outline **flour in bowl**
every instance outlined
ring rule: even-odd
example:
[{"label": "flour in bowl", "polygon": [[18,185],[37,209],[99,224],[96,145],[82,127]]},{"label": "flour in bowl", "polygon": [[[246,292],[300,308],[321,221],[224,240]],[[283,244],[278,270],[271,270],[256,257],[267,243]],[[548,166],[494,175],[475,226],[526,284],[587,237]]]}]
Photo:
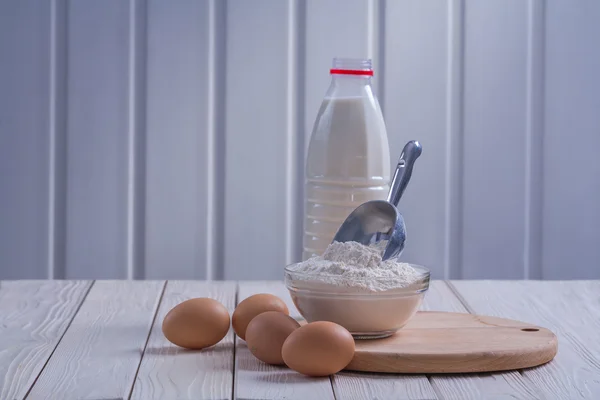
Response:
[{"label": "flour in bowl", "polygon": [[289,270],[300,273],[294,276],[294,280],[304,280],[323,284],[356,289],[363,291],[378,292],[409,287],[421,277],[420,273],[409,264],[391,260],[382,261],[382,255],[386,242],[380,242],[374,245],[368,246],[355,242],[334,242],[328,246],[322,256],[317,256],[292,266]]}]

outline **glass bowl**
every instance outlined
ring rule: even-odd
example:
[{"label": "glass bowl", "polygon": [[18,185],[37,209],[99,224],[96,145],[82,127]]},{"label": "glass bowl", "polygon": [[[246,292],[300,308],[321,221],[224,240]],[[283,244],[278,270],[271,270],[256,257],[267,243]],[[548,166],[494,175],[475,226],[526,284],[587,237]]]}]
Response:
[{"label": "glass bowl", "polygon": [[[373,339],[386,337],[391,335],[404,326],[417,311],[429,286],[430,276],[429,270],[421,266],[410,264],[419,274],[415,282],[406,287],[380,291],[373,291],[368,289],[369,284],[376,283],[377,279],[369,279],[363,278],[351,280],[334,275],[297,272],[290,269],[293,265],[287,266],[285,270],[285,283],[295,305],[300,313],[308,322],[321,321],[329,321],[334,322],[344,327],[357,339]],[[323,282],[323,276],[329,282]]]}]

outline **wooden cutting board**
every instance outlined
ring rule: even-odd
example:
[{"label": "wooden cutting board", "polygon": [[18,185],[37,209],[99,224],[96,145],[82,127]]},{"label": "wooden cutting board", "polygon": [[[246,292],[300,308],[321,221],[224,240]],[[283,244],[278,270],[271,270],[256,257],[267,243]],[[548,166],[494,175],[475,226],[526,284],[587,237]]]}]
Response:
[{"label": "wooden cutting board", "polygon": [[553,359],[557,351],[557,337],[548,329],[518,321],[494,317],[460,313],[434,312],[418,312],[407,325],[391,337],[373,340],[357,340],[355,355],[346,370],[394,373],[462,373],[499,371],[526,368],[543,364]]}]

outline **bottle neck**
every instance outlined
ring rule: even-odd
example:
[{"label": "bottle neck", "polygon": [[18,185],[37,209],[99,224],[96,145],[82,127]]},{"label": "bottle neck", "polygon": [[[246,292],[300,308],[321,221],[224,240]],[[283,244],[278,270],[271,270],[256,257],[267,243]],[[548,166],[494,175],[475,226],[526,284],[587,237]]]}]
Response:
[{"label": "bottle neck", "polygon": [[369,92],[373,74],[371,59],[334,58],[330,71],[332,79],[331,84],[331,88],[342,88],[343,91],[365,91],[366,88]]},{"label": "bottle neck", "polygon": [[355,75],[335,74],[331,74],[331,81],[332,85],[337,85],[360,86],[370,86],[372,82],[372,76],[364,75]]},{"label": "bottle neck", "polygon": [[334,98],[360,97],[365,98],[370,98],[374,96],[371,84],[371,77],[362,75],[356,76],[352,75],[332,74],[331,84],[327,92],[327,97]]}]

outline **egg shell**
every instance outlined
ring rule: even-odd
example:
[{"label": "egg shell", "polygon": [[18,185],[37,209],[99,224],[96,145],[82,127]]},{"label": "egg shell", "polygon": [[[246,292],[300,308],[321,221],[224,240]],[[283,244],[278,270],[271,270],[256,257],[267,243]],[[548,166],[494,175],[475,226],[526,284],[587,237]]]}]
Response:
[{"label": "egg shell", "polygon": [[246,341],[249,349],[254,356],[265,363],[276,365],[280,365],[284,364],[282,356],[282,347],[284,342],[291,333],[300,327],[299,323],[289,316],[281,312],[275,311],[269,311],[260,314],[251,320],[246,330]]},{"label": "egg shell", "polygon": [[270,294],[263,294],[265,293],[251,296],[239,303],[234,312],[232,318],[232,325],[235,332],[240,338],[245,339],[245,335],[247,327],[251,320],[258,315],[264,312],[271,311],[279,311],[289,316],[289,311],[284,301],[278,297]]},{"label": "egg shell", "polygon": [[297,372],[310,376],[325,376],[337,373],[348,365],[354,356],[355,342],[349,331],[336,323],[325,321],[319,321],[310,323],[299,328],[290,334],[284,343],[282,350],[282,356],[286,365]]},{"label": "egg shell", "polygon": [[200,349],[214,345],[224,338],[228,331],[230,326],[230,317],[227,308],[219,302],[210,298],[195,298],[180,303],[168,312],[163,321],[162,328],[164,334],[167,339],[174,344],[189,349]]}]

